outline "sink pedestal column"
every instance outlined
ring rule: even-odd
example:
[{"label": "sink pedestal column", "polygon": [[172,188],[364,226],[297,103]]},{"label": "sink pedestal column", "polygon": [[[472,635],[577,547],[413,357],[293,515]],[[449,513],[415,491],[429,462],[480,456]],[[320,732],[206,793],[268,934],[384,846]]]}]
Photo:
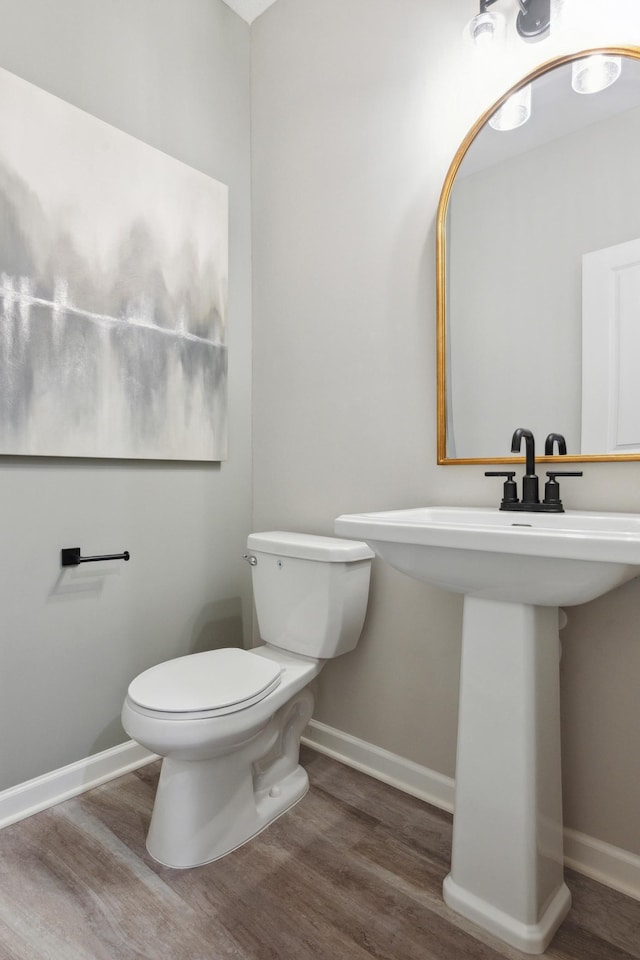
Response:
[{"label": "sink pedestal column", "polygon": [[464,604],[461,680],[451,872],[444,882],[444,897],[449,906],[515,947],[530,953],[542,953],[570,908],[571,898],[563,878],[563,861],[560,728],[558,609],[466,597]]}]

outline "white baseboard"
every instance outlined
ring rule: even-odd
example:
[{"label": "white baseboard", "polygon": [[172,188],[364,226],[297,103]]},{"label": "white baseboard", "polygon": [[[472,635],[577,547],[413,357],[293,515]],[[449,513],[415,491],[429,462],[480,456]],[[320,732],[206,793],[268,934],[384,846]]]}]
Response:
[{"label": "white baseboard", "polygon": [[[455,781],[418,764],[312,719],[302,740],[306,745],[405,792],[451,813],[453,809]],[[569,828],[564,828],[564,846],[566,866],[640,901],[640,857],[629,852]]]},{"label": "white baseboard", "polygon": [[122,744],[0,792],[0,829],[41,811],[155,760],[156,756],[133,741],[129,741]]},{"label": "white baseboard", "polygon": [[629,852],[569,828],[564,828],[564,860],[566,866],[640,901],[640,857]]},{"label": "white baseboard", "polygon": [[452,813],[454,796],[454,780],[381,748],[312,719],[307,726],[302,742],[314,749],[344,763],[419,799]]}]

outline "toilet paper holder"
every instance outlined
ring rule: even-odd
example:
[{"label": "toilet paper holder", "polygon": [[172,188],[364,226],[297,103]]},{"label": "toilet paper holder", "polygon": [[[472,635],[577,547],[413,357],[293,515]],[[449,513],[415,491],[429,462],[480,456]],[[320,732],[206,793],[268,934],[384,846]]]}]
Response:
[{"label": "toilet paper holder", "polygon": [[76,548],[63,548],[61,551],[61,567],[74,566],[87,562],[111,560],[120,560],[129,561],[130,557],[129,550],[119,554],[89,556],[85,557],[81,556],[81,547]]}]

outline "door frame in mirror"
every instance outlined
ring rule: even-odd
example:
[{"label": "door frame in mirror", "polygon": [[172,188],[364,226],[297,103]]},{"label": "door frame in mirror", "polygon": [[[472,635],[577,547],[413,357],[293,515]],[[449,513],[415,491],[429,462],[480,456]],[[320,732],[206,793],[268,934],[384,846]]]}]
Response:
[{"label": "door frame in mirror", "polygon": [[[446,334],[447,318],[446,286],[447,276],[446,247],[446,223],[450,197],[457,173],[467,152],[478,134],[493,113],[516,91],[555,68],[592,55],[604,53],[629,57],[640,61],[640,46],[606,46],[586,49],[546,61],[522,78],[508,90],[484,112],[468,132],[457,151],[446,175],[437,210],[436,229],[436,278],[437,396],[437,464],[442,465],[523,463],[524,457],[455,458],[447,456],[447,338]],[[615,453],[611,454],[578,454],[566,456],[541,456],[536,459],[551,462],[565,462],[634,461],[640,460],[640,453],[626,454]]]}]

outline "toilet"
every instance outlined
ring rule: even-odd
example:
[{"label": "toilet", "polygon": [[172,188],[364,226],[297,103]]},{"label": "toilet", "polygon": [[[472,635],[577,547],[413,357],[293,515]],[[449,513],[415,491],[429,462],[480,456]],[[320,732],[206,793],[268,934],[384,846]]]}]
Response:
[{"label": "toilet", "polygon": [[308,790],[308,776],[299,763],[299,739],[313,712],[313,695],[308,685],[319,673],[325,661],[354,650],[359,639],[366,614],[372,552],[364,542],[276,531],[249,535],[247,545],[261,645],[250,650],[227,648],[184,656],[150,667],[130,683],[122,712],[122,723],[129,737],[164,758],[147,839],[147,851],[163,865],[184,869],[216,860],[245,843],[301,799]]}]

